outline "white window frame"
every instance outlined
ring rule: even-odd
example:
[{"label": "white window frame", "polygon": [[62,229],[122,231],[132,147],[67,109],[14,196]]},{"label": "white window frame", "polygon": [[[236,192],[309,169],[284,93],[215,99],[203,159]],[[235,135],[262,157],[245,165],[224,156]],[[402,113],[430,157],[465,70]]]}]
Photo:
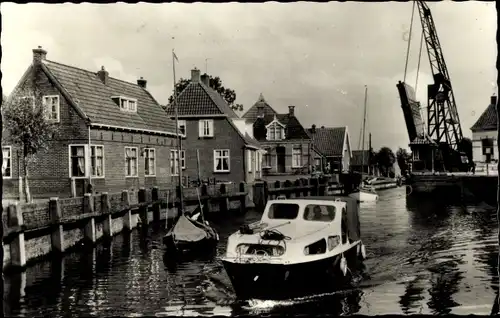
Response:
[{"label": "white window frame", "polygon": [[[271,150],[269,147],[267,150],[266,148],[266,152],[262,157],[263,167],[266,168],[272,168],[272,156],[270,152]],[[265,163],[264,161],[265,159]]]},{"label": "white window frame", "polygon": [[[88,145],[84,144],[72,144],[68,145],[68,172],[69,178],[77,179],[81,179],[88,178],[88,174],[90,169],[90,165],[87,159],[88,159]],[[73,176],[72,173],[73,169],[72,162],[72,153],[71,151],[72,147],[82,147],[84,150],[83,156],[84,162],[83,166],[84,168],[84,174],[81,176]]]},{"label": "white window frame", "polygon": [[[112,96],[111,98],[118,101],[118,105],[121,111],[136,113],[137,111],[137,105],[138,107],[137,99],[125,97],[123,96]],[[132,106],[130,105],[134,105],[133,109],[131,108]],[[122,108],[122,103],[124,103],[124,105]]]},{"label": "white window frame", "polygon": [[248,173],[252,173],[253,172],[252,165],[252,152],[249,148],[247,151],[247,159]]},{"label": "white window frame", "polygon": [[198,126],[199,128],[199,137],[205,138],[208,137],[213,137],[214,135],[214,120],[212,119],[200,119],[199,122]]},{"label": "white window frame", "polygon": [[[138,148],[136,147],[129,146],[125,146],[124,149],[125,171],[125,177],[128,178],[137,178],[139,174],[138,172],[139,164],[138,166],[139,159],[139,155]],[[127,153],[126,155],[127,149],[134,150],[135,148],[136,154],[136,174],[134,175],[128,175],[128,170]]]},{"label": "white window frame", "polygon": [[[285,126],[276,120],[275,120],[266,126],[267,133],[266,138],[266,139],[271,141],[284,140],[285,138]],[[271,132],[272,131],[274,132],[274,136],[272,139]]]},{"label": "white window frame", "polygon": [[[47,120],[52,122],[59,123],[60,121],[60,99],[59,95],[44,95],[42,98],[42,103],[43,107],[44,115]],[[56,105],[56,118],[51,118],[48,116],[52,114],[52,109],[47,108],[51,106],[52,105],[47,103],[53,99],[55,99],[57,100]]]},{"label": "white window frame", "polygon": [[[156,152],[155,148],[145,148],[144,151],[144,155],[145,167],[144,165],[145,171],[145,177],[156,177]],[[146,169],[146,162],[149,170],[151,160],[153,160],[153,172],[152,174],[150,170],[148,174],[148,172]],[[148,156],[152,153],[153,155],[153,157]]]},{"label": "white window frame", "polygon": [[[178,159],[177,155],[179,150],[175,149],[171,149],[170,152],[170,168],[171,176],[178,176],[179,172],[178,169],[178,163],[177,165]],[[181,150],[181,158],[180,158],[182,170],[186,170],[186,161],[185,150]],[[172,166],[176,167],[172,170]]]},{"label": "white window frame", "polygon": [[[9,175],[4,175],[3,172],[4,171],[3,166],[4,165],[6,164],[6,159],[7,158],[3,157],[2,166],[2,175],[3,179],[11,179],[12,177],[12,146],[2,146],[2,157],[4,149],[8,149],[8,155],[7,159],[9,160],[10,168]],[[7,166],[6,167],[7,169]]]},{"label": "white window frame", "polygon": [[[230,172],[230,150],[228,149],[214,149],[213,157],[214,165],[214,170],[212,170],[216,173],[226,173]],[[226,169],[217,169],[217,159],[219,159],[220,157],[223,161],[224,158],[227,158],[227,164],[228,168]],[[227,151],[227,155],[224,155],[224,152]],[[220,152],[220,154],[217,153]]]},{"label": "white window frame", "polygon": [[[178,120],[178,124],[179,134],[180,134],[184,137],[186,137],[187,133],[187,129],[186,120]],[[181,132],[181,127],[184,127],[184,133]]]},{"label": "white window frame", "polygon": [[[302,146],[294,146],[292,149],[292,168],[301,168],[303,165],[302,161],[303,151]],[[296,156],[300,156],[298,158],[298,165],[296,162]],[[300,153],[295,153],[295,149],[296,150],[299,149]]]},{"label": "white window frame", "polygon": [[[103,145],[96,145],[92,144],[91,146],[90,155],[90,170],[91,176],[94,180],[95,179],[105,178],[105,150]],[[100,176],[94,174],[93,169],[94,171],[92,156],[92,148],[96,149],[98,148],[102,148],[102,175]],[[95,153],[96,153],[95,149],[94,152]]]},{"label": "white window frame", "polygon": [[419,151],[415,149],[412,153],[413,160],[416,161],[420,160],[419,157]]}]

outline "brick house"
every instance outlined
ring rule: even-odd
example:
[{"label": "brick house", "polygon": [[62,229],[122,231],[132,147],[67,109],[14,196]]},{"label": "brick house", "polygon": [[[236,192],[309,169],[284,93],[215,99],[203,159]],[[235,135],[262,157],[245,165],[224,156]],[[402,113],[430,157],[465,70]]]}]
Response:
[{"label": "brick house", "polygon": [[[261,159],[263,151],[258,142],[253,137],[251,126],[246,124],[228,105],[219,93],[212,89],[209,85],[209,77],[206,73],[200,76],[200,71],[196,68],[191,71],[191,83],[177,96],[179,127],[182,138],[182,165],[183,173],[191,180],[196,180],[198,175],[197,150],[199,154],[199,173],[202,180],[210,179],[219,182],[229,182],[238,183],[242,181],[250,183],[261,177]],[[175,118],[175,109],[173,104],[168,106],[166,111],[170,118]],[[176,155],[172,151],[172,156]]]},{"label": "brick house", "polygon": [[285,175],[292,174],[303,174],[310,173],[312,161],[311,139],[295,115],[294,110],[295,106],[289,106],[289,112],[285,114],[278,114],[265,100],[261,93],[259,99],[243,116],[247,123],[253,124],[253,132],[254,136],[266,150],[262,163],[265,174],[281,174]]},{"label": "brick house", "polygon": [[352,155],[349,135],[347,126],[345,127],[325,128],[324,126],[317,128],[314,124],[307,131],[312,141],[315,171],[334,172],[349,171]]},{"label": "brick house", "polygon": [[[146,89],[147,81],[141,78],[134,84],[110,77],[103,67],[97,73],[47,60],[47,52],[40,47],[33,50],[33,61],[20,80],[7,102],[14,102],[19,98],[28,98],[48,109],[47,116],[59,126],[60,134],[51,144],[48,151],[38,154],[36,164],[29,168],[30,190],[34,198],[82,196],[90,181],[95,191],[119,192],[125,189],[136,189],[140,187],[166,186],[171,184],[170,163],[169,159],[170,152],[176,145],[175,124],[166,115],[161,107]],[[3,144],[3,157],[9,159],[2,169],[4,184],[4,197],[17,199],[20,195],[21,151],[13,146]],[[20,96],[26,92],[32,92],[32,96]]]},{"label": "brick house", "polygon": [[497,123],[496,105],[497,101],[497,96],[491,96],[490,104],[488,106],[477,120],[474,125],[470,128],[472,132],[473,160],[477,164],[477,169],[483,166],[487,163],[495,162],[499,159],[497,143],[497,134],[498,130]]}]

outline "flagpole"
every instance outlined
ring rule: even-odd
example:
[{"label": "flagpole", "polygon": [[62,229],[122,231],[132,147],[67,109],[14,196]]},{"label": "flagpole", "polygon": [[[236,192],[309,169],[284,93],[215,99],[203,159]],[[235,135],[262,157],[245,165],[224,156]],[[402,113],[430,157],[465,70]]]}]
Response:
[{"label": "flagpole", "polygon": [[[181,146],[182,139],[180,135],[179,136],[178,115],[177,93],[176,88],[176,81],[175,64],[176,56],[173,48],[172,51],[173,72],[174,88],[174,102],[176,130],[176,135],[178,139],[177,146],[178,179],[179,183],[179,194],[180,198],[179,199],[180,203],[179,207],[178,216],[184,213],[183,191],[182,176],[181,154],[182,150],[182,144]],[[173,166],[175,167],[175,161]]]}]

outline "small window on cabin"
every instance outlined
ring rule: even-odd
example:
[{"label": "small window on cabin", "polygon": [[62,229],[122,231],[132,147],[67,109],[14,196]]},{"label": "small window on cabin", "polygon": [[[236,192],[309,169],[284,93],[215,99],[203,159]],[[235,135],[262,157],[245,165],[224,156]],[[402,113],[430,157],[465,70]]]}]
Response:
[{"label": "small window on cabin", "polygon": [[272,203],[269,209],[268,215],[269,219],[281,219],[290,220],[294,219],[298,216],[299,210],[299,205],[295,204],[287,203]]},{"label": "small window on cabin", "polygon": [[312,221],[329,222],[333,221],[335,219],[336,211],[335,207],[330,205],[316,205],[312,204],[314,205],[307,205],[304,211],[304,220]]}]

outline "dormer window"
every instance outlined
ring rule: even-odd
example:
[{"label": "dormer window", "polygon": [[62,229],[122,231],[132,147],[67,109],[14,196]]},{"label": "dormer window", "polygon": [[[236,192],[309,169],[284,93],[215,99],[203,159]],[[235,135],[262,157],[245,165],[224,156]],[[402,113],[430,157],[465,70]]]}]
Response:
[{"label": "dormer window", "polygon": [[267,140],[281,140],[285,139],[285,130],[283,125],[276,121],[275,121],[266,127],[267,129]]},{"label": "dormer window", "polygon": [[137,100],[135,99],[130,98],[122,96],[113,96],[112,98],[119,106],[122,111],[131,112],[137,112]]}]

